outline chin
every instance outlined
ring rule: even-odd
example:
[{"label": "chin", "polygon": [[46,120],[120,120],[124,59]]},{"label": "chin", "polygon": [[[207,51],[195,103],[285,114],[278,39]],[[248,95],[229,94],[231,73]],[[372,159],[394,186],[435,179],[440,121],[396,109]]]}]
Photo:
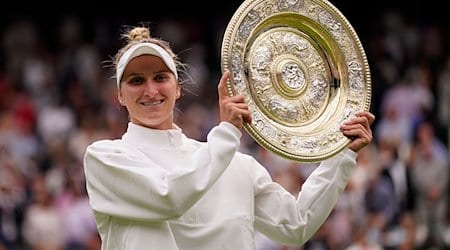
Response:
[{"label": "chin", "polygon": [[152,122],[147,121],[147,122],[144,123],[144,126],[155,129],[168,129],[172,128],[172,123],[162,122],[158,122],[153,120]]}]

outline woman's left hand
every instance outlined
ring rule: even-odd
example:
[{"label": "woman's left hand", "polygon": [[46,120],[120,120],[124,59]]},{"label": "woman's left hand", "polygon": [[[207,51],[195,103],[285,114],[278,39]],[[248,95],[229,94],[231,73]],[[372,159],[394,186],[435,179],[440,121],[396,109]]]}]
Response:
[{"label": "woman's left hand", "polygon": [[347,121],[341,126],[341,130],[344,135],[351,139],[350,144],[349,142],[348,148],[356,152],[360,150],[371,142],[373,138],[372,131],[370,127],[375,120],[375,116],[371,113],[366,111],[362,111],[357,113],[355,117]]},{"label": "woman's left hand", "polygon": [[229,71],[225,71],[220,80],[218,86],[219,103],[220,117],[220,121],[226,121],[234,125],[242,131],[244,123],[251,123],[251,113],[249,110],[248,104],[245,101],[245,99],[243,95],[228,96],[226,85],[227,80],[230,78],[231,72]]}]

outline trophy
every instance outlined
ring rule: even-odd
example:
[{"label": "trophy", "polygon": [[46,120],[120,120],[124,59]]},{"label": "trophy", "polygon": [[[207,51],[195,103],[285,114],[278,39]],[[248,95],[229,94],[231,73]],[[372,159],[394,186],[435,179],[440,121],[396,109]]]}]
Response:
[{"label": "trophy", "polygon": [[317,162],[329,158],[343,150],[351,140],[340,133],[339,126],[360,111],[369,110],[371,101],[371,84],[370,71],[364,49],[355,31],[349,22],[339,10],[326,0],[245,0],[239,7],[230,20],[224,34],[221,52],[221,70],[229,70],[231,75],[227,85],[227,91],[230,96],[239,94],[245,97],[253,118],[252,122],[244,124],[244,128],[253,139],[263,147],[285,158],[300,162]]}]

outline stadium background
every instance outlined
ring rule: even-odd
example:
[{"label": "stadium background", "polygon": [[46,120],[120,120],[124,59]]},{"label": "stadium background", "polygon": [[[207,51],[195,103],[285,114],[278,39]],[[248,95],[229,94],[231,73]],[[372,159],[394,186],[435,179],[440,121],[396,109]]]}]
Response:
[{"label": "stadium background", "polygon": [[[222,36],[228,22],[242,1],[195,1],[180,1],[101,3],[83,1],[57,2],[11,2],[9,7],[2,8],[0,19],[1,50],[0,57],[0,249],[93,249],[98,249],[98,241],[87,204],[82,173],[81,156],[87,143],[95,139],[119,137],[126,124],[126,114],[115,102],[114,85],[110,78],[111,73],[105,64],[121,45],[119,36],[125,25],[133,25],[143,22],[150,24],[155,34],[171,42],[174,49],[191,68],[190,72],[197,84],[190,89],[197,95],[187,95],[180,104],[176,119],[178,124],[191,136],[203,140],[207,132],[216,122],[215,88],[220,72],[220,49]],[[450,20],[443,1],[374,1],[334,0],[333,4],[342,12],[355,29],[366,51],[372,75],[372,111],[377,117],[374,127],[375,142],[359,161],[353,180],[327,222],[308,244],[299,249],[347,249],[364,241],[381,246],[385,249],[448,249],[450,242],[449,215],[449,153],[450,89]],[[426,237],[422,225],[417,224],[413,215],[417,212],[418,188],[428,181],[417,178],[397,183],[387,169],[395,165],[410,175],[426,176],[441,173],[430,189],[440,189],[440,194],[435,198],[438,203],[447,205],[443,222],[446,227],[436,231],[432,220],[429,228],[431,236],[443,235],[443,243],[436,237]],[[293,193],[298,193],[297,186],[315,166],[288,162],[268,154],[249,138],[244,138],[242,150],[251,153],[267,166],[275,179]],[[408,155],[420,154],[420,144],[416,139],[415,132],[423,120],[433,124],[431,138],[437,142],[433,149],[433,158],[413,165]],[[257,250],[274,250],[287,249],[257,234]],[[397,122],[390,120],[392,108],[400,118]],[[394,195],[399,186],[404,187],[400,195]],[[394,182],[394,187],[385,184],[386,178]],[[426,165],[435,166],[439,170],[425,169]],[[444,157],[447,161],[443,164],[436,160]],[[390,196],[382,192],[391,188]],[[378,222],[380,217],[389,222]],[[395,213],[388,211],[391,206]]]}]

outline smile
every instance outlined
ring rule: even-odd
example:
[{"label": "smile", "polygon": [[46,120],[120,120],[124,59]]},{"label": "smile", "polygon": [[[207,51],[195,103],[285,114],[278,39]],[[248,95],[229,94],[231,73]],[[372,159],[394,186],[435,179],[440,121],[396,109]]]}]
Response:
[{"label": "smile", "polygon": [[146,106],[156,106],[163,103],[164,100],[162,99],[163,100],[152,101],[140,102],[141,105]]}]

